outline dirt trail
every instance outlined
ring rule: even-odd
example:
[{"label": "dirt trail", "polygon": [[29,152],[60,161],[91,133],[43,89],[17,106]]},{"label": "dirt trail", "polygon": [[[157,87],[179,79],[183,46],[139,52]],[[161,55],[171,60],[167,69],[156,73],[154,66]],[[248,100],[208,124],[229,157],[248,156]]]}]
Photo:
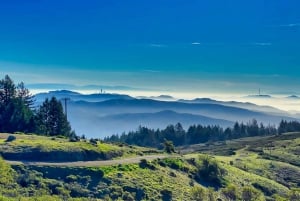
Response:
[{"label": "dirt trail", "polygon": [[162,155],[153,155],[139,156],[135,157],[118,159],[112,160],[92,161],[86,161],[66,162],[43,162],[23,161],[14,161],[6,160],[7,163],[13,165],[19,165],[38,166],[56,166],[75,167],[93,167],[106,166],[122,164],[126,164],[139,163],[141,159],[152,160],[157,159],[161,159],[169,157],[171,157],[174,155],[164,155],[160,154]]}]

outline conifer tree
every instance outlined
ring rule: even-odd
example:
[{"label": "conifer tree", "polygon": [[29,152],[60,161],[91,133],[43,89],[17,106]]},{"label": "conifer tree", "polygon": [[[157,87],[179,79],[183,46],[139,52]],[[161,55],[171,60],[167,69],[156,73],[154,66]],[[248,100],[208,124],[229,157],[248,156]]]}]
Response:
[{"label": "conifer tree", "polygon": [[34,131],[34,127],[32,123],[33,121],[33,113],[29,106],[30,101],[32,96],[30,96],[29,90],[25,88],[23,83],[19,84],[17,88],[12,79],[7,75],[3,78],[5,79],[0,80],[0,132],[7,132],[12,133],[17,131],[26,132],[30,132]]},{"label": "conifer tree", "polygon": [[66,116],[63,112],[63,108],[61,102],[59,101],[54,97],[52,97],[49,101],[48,97],[43,103],[38,110],[37,115],[37,132],[40,134],[51,136],[59,135],[68,136],[68,137],[72,134],[70,125],[68,121],[67,120]]}]

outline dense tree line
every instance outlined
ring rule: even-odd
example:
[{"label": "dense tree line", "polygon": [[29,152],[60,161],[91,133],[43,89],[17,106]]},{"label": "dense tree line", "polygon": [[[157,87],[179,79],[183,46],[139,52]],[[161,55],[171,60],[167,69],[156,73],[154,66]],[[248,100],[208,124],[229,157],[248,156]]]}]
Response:
[{"label": "dense tree line", "polygon": [[278,133],[281,134],[283,133],[290,132],[300,131],[300,123],[296,121],[292,121],[288,122],[289,121],[282,120],[279,125],[278,129]]},{"label": "dense tree line", "polygon": [[45,100],[42,105],[38,107],[34,107],[34,96],[31,95],[29,91],[25,86],[23,82],[16,85],[10,77],[7,74],[4,79],[0,80],[0,132],[14,133],[15,132],[36,133],[44,135],[61,135],[71,137],[69,136],[76,135],[72,132],[71,127],[63,111],[62,103],[54,97]]},{"label": "dense tree line", "polygon": [[180,123],[178,123],[175,125],[170,125],[165,128],[161,130],[149,129],[149,128],[140,126],[137,131],[128,132],[127,134],[124,133],[121,135],[116,134],[105,138],[104,141],[113,142],[118,142],[136,145],[140,146],[155,147],[162,148],[163,143],[167,140],[173,142],[175,146],[188,145],[192,144],[205,143],[211,141],[218,141],[234,139],[243,137],[260,136],[268,135],[279,134],[286,132],[300,131],[300,123],[295,121],[291,122],[281,121],[281,122],[278,128],[270,125],[266,126],[261,123],[260,124],[254,119],[250,122],[246,123],[240,123],[236,122],[233,127],[223,128],[219,126],[212,126],[192,125],[185,131]]}]

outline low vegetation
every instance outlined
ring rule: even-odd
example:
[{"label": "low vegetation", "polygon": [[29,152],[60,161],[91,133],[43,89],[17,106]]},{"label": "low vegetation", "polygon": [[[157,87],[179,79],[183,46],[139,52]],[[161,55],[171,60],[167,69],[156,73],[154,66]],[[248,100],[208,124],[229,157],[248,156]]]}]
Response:
[{"label": "low vegetation", "polygon": [[3,157],[8,160],[42,161],[55,162],[77,161],[100,160],[106,160],[121,157],[149,154],[150,153],[159,153],[156,150],[132,146],[127,146],[123,144],[112,144],[104,143],[99,140],[93,140],[92,142],[88,140],[80,140],[72,143],[68,138],[62,136],[58,137],[48,137],[31,134],[31,135],[24,134],[18,133],[20,134],[0,134],[0,152]]},{"label": "low vegetation", "polygon": [[[201,153],[196,153],[181,155],[173,154],[166,158],[150,160],[143,159],[137,164],[124,164],[95,167],[77,167],[22,165],[9,165],[0,158],[0,200],[87,200],[197,200],[247,200],[251,201],[262,200],[299,200],[300,169],[299,165],[291,163],[290,159],[283,160],[284,157],[277,157],[281,160],[267,158],[264,154],[270,155],[269,140],[276,144],[274,150],[279,149],[277,153],[294,153],[300,145],[299,137],[300,133],[289,133],[278,136],[270,136],[262,138],[247,138],[238,140],[241,147],[234,149],[234,154],[228,155],[224,147],[225,155],[219,149],[217,154],[213,155]],[[53,139],[41,136],[1,134],[1,145],[10,143],[19,146],[23,143],[33,147],[41,141],[52,141],[52,146],[62,149],[71,149],[73,143],[64,138]],[[89,142],[77,142],[78,144],[83,143],[91,149],[101,149],[101,143],[94,145]],[[238,141],[229,141],[222,145],[228,149],[232,149]],[[16,139],[10,142],[5,142],[9,136],[16,136]],[[114,149],[128,149],[115,145],[104,145],[110,146]],[[218,148],[218,144],[212,144],[208,151],[214,146]],[[59,142],[67,145],[60,148]],[[69,142],[71,147],[67,148]],[[106,147],[106,151],[111,150]]]}]

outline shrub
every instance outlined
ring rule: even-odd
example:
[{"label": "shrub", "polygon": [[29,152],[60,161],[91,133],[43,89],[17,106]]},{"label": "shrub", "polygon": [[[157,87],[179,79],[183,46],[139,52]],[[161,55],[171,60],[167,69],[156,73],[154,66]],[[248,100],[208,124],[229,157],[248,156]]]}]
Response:
[{"label": "shrub", "polygon": [[300,199],[300,189],[298,188],[296,189],[292,189],[289,194],[289,200],[292,201],[299,201]]},{"label": "shrub", "polygon": [[70,194],[72,197],[88,197],[90,192],[86,189],[82,188],[82,186],[76,183],[73,184],[69,187],[71,187],[70,190],[71,191]]},{"label": "shrub", "polygon": [[76,142],[80,141],[80,138],[72,136],[73,137],[69,137],[69,142]]},{"label": "shrub", "polygon": [[177,176],[174,172],[170,172],[169,175],[172,177],[177,177]]},{"label": "shrub", "polygon": [[234,185],[231,185],[227,186],[228,187],[222,189],[221,192],[222,195],[228,200],[237,200],[238,196],[238,191],[236,186]]},{"label": "shrub", "polygon": [[174,145],[172,141],[165,140],[164,143],[163,142],[165,152],[170,153],[168,154],[175,153],[175,149]]},{"label": "shrub", "polygon": [[168,190],[164,189],[166,190],[162,190],[161,192],[162,200],[165,201],[171,201],[172,199],[172,191]]},{"label": "shrub", "polygon": [[205,188],[198,186],[196,186],[192,188],[191,191],[191,195],[193,200],[196,201],[206,201],[207,199],[207,193],[205,189]]},{"label": "shrub", "polygon": [[65,179],[66,182],[69,183],[74,182],[78,180],[78,177],[75,175],[68,175]]},{"label": "shrub", "polygon": [[242,193],[242,200],[247,201],[263,201],[265,200],[263,194],[258,190],[251,186],[245,186],[244,188],[243,186]]},{"label": "shrub", "polygon": [[96,146],[97,144],[97,140],[92,138],[88,141],[91,143],[91,144]]},{"label": "shrub", "polygon": [[128,201],[135,201],[135,198],[128,192],[124,192],[122,196],[122,199]]},{"label": "shrub", "polygon": [[183,170],[184,168],[184,164],[182,160],[177,158],[168,158],[161,160],[157,163],[163,167],[166,167],[167,166],[173,169],[178,170]]},{"label": "shrub", "polygon": [[208,201],[216,201],[217,199],[217,194],[213,188],[209,187],[207,191],[207,195]]},{"label": "shrub", "polygon": [[6,140],[5,142],[11,142],[17,139],[16,138],[16,137],[12,135],[9,135]]},{"label": "shrub", "polygon": [[147,168],[153,170],[157,169],[156,168],[156,167],[145,159],[141,159],[140,163],[139,164],[140,167],[143,168]]},{"label": "shrub", "polygon": [[223,175],[225,174],[225,170],[221,168],[217,162],[217,161],[212,159],[207,156],[204,157],[199,159],[202,160],[202,164],[197,164],[197,168],[196,179],[200,180],[199,179],[201,178],[215,186],[221,186],[223,181]]},{"label": "shrub", "polygon": [[259,190],[263,192],[266,196],[270,196],[276,193],[277,192],[273,189],[270,189],[270,187],[265,185],[260,184],[255,182],[256,183],[251,184],[254,185],[252,186]]},{"label": "shrub", "polygon": [[277,194],[275,194],[271,197],[274,198],[275,201],[286,201],[287,199]]}]

